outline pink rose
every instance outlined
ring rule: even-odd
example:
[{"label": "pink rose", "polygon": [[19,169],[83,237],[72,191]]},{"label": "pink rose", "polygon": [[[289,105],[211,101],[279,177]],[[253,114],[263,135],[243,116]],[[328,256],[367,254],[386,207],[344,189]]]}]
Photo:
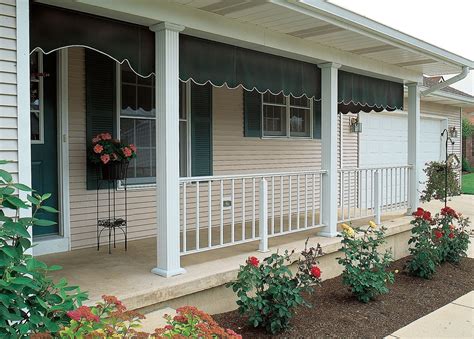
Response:
[{"label": "pink rose", "polygon": [[110,156],[107,154],[105,154],[100,157],[100,158],[103,163],[103,164],[107,164],[110,160]]},{"label": "pink rose", "polygon": [[103,146],[99,144],[96,144],[93,149],[95,153],[100,154],[103,150]]}]

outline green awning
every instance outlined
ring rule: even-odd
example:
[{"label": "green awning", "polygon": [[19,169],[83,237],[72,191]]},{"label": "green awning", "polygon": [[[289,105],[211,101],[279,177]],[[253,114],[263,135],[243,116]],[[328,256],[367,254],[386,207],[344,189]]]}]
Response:
[{"label": "green awning", "polygon": [[403,84],[344,71],[338,71],[338,108],[340,113],[357,113],[361,111],[366,112],[374,111],[379,112],[384,110],[388,111],[403,110]]},{"label": "green awning", "polygon": [[275,94],[282,92],[286,95],[291,94],[296,97],[304,95],[320,100],[320,85],[321,81],[320,70],[317,65],[244,48],[185,35],[181,35],[180,42],[180,80],[185,81],[190,79],[199,84],[210,82],[215,86],[227,85],[230,89],[240,86],[250,91],[255,89],[261,93],[269,91]]},{"label": "green awning", "polygon": [[30,51],[40,49],[46,54],[65,47],[87,47],[105,54],[121,63],[127,60],[134,71],[141,76],[148,76],[154,72],[154,34],[146,27],[102,17],[42,4],[30,1]]}]

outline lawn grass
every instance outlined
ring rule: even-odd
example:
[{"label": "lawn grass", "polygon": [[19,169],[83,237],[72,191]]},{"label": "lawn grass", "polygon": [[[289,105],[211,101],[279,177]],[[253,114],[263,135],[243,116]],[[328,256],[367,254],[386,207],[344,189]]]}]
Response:
[{"label": "lawn grass", "polygon": [[465,194],[474,194],[474,173],[470,173],[462,176],[462,193]]}]

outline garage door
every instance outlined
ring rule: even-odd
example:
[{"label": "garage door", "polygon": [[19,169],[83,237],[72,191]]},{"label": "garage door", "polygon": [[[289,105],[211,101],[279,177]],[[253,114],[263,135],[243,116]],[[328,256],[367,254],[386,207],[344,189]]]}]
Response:
[{"label": "garage door", "polygon": [[[407,141],[408,137],[407,128],[407,116],[371,113],[359,113],[360,119],[363,125],[363,131],[360,135],[359,162],[360,167],[370,167],[407,165]],[[421,150],[420,155],[423,168],[425,163],[431,161],[439,161],[441,158],[441,139],[440,134],[442,130],[442,120],[437,119],[421,118],[420,137]],[[425,181],[424,171],[421,175],[421,182]],[[397,182],[403,181],[403,178],[397,177]]]}]

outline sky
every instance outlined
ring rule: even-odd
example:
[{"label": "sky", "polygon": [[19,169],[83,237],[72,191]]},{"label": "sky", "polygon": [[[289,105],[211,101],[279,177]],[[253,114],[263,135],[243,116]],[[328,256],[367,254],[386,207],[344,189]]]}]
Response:
[{"label": "sky", "polygon": [[[328,0],[333,3],[415,37],[474,61],[474,0],[452,0],[446,1],[438,0]],[[474,70],[471,70],[469,77],[452,86],[474,95]]]}]

